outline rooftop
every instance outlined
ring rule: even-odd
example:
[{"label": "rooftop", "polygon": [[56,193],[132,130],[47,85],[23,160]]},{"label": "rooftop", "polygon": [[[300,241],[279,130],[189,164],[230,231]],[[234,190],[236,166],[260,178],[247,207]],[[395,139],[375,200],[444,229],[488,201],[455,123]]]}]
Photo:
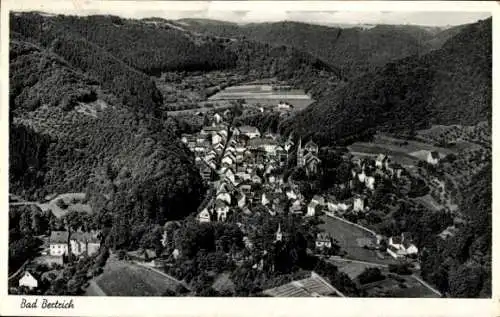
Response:
[{"label": "rooftop", "polygon": [[336,289],[325,280],[318,275],[312,271],[311,277],[300,280],[294,281],[274,288],[268,289],[263,291],[263,294],[268,295],[274,297],[319,297],[331,295],[337,293]]}]

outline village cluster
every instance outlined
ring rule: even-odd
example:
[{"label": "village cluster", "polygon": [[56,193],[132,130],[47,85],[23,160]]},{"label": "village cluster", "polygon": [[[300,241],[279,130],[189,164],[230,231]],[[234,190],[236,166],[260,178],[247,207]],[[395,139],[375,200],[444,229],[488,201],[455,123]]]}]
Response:
[{"label": "village cluster", "polygon": [[[233,127],[228,122],[231,117],[230,109],[222,113],[214,113],[210,125],[203,127],[199,133],[182,135],[182,140],[195,155],[195,160],[202,176],[210,185],[209,197],[201,207],[196,218],[201,223],[215,221],[224,222],[231,213],[251,215],[255,209],[264,210],[273,217],[278,213],[286,213],[300,215],[304,217],[312,217],[319,214],[340,217],[348,213],[366,213],[370,211],[370,207],[366,205],[367,197],[375,190],[377,179],[386,178],[400,178],[403,170],[401,165],[391,163],[387,155],[381,154],[374,160],[355,158],[350,181],[340,186],[353,188],[360,185],[364,187],[363,194],[354,194],[351,198],[341,201],[332,196],[315,195],[307,202],[292,177],[284,178],[284,171],[291,156],[295,154],[297,167],[302,167],[308,176],[312,176],[320,172],[321,160],[318,156],[319,146],[310,139],[303,145],[300,138],[295,148],[292,135],[286,137],[270,132],[262,133],[256,127],[248,126]],[[370,247],[379,248],[384,239],[388,254],[397,259],[413,257],[418,253],[418,249],[411,240],[403,235],[395,237],[384,237],[377,235],[376,244],[367,243]],[[316,244],[317,250],[330,249],[334,243],[329,233],[318,233]],[[277,227],[276,240],[281,238],[281,229]]]}]

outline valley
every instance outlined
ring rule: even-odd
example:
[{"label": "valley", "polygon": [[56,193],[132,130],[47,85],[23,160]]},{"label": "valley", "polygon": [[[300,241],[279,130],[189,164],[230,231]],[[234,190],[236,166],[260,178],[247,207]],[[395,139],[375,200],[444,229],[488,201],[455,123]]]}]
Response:
[{"label": "valley", "polygon": [[[311,296],[382,297],[486,297],[491,294],[491,18],[447,30],[402,26],[375,26],[368,29],[331,27],[291,22],[240,25],[201,20],[125,19],[115,16],[52,16],[29,12],[11,14],[10,45],[10,87],[9,190],[12,195],[9,211],[9,273],[17,272],[10,282],[9,294],[116,296],[284,296],[289,292]],[[22,284],[31,277],[39,283],[35,288]],[[297,284],[319,289],[317,294]]]}]

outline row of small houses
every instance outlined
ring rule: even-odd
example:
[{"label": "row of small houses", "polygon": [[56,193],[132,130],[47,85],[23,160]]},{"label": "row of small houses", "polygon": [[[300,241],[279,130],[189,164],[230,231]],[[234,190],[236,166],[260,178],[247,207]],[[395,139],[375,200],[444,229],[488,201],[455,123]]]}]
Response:
[{"label": "row of small houses", "polygon": [[[61,231],[52,231],[48,241],[47,248],[42,251],[42,256],[34,262],[54,263],[60,265],[64,264],[64,257],[70,254],[74,256],[81,256],[86,255],[91,256],[95,254],[99,251],[101,243],[100,240],[100,233],[95,231],[87,232],[75,231],[77,232]],[[26,268],[18,282],[18,286],[33,289],[37,288],[41,277],[36,275],[35,271]]]}]

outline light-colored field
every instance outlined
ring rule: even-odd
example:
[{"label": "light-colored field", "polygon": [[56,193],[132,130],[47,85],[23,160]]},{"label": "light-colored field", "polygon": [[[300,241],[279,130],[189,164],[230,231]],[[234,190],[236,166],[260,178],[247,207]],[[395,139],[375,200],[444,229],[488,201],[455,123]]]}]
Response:
[{"label": "light-colored field", "polygon": [[351,153],[358,156],[368,156],[375,157],[381,153],[389,155],[393,161],[402,165],[411,166],[416,164],[420,160],[426,160],[427,156],[430,151],[435,151],[439,153],[443,156],[455,152],[456,150],[447,148],[437,147],[433,145],[417,141],[400,139],[382,134],[377,134],[372,142],[357,142],[348,147]]},{"label": "light-colored field", "polygon": [[351,279],[355,279],[356,278],[366,269],[372,267],[379,267],[377,266],[372,264],[359,262],[355,262],[343,260],[339,260],[331,259],[330,262],[334,264],[338,267],[339,271],[344,273],[348,275]]},{"label": "light-colored field", "polygon": [[[44,203],[38,204],[40,208],[44,211],[51,210],[54,215],[59,218],[71,211],[90,213],[92,213],[92,209],[88,203],[83,203],[85,200],[85,193],[65,193],[57,196],[49,201]],[[57,201],[61,199],[69,206],[65,209],[60,208],[57,204]]]},{"label": "light-colored field", "polygon": [[297,111],[301,110],[310,104],[315,101],[301,89],[277,90],[273,90],[271,85],[241,85],[235,86],[228,87],[209,98],[210,101],[225,100],[243,99],[250,104],[255,104],[259,103],[263,105],[276,104],[280,101],[287,102],[294,106],[294,110]]},{"label": "light-colored field", "polygon": [[382,297],[405,298],[435,298],[439,296],[430,289],[422,284],[411,275],[406,276],[387,274],[387,272],[383,272],[387,277],[383,280],[363,285],[362,289],[366,291],[369,297]]},{"label": "light-colored field", "polygon": [[337,240],[342,249],[347,252],[347,258],[371,262],[385,264],[394,263],[394,260],[388,256],[383,258],[380,258],[375,250],[366,249],[358,244],[358,239],[363,238],[372,240],[375,244],[375,237],[370,233],[350,224],[334,218],[325,215],[320,218],[325,222],[319,227],[331,235],[335,241]]},{"label": "light-colored field", "polygon": [[176,287],[179,283],[172,278],[168,278],[166,274],[162,274],[152,269],[141,266],[130,262],[115,260],[111,260],[105,265],[103,273],[94,279],[95,285],[101,291],[108,296],[161,296],[166,290],[170,290],[174,291]]}]

